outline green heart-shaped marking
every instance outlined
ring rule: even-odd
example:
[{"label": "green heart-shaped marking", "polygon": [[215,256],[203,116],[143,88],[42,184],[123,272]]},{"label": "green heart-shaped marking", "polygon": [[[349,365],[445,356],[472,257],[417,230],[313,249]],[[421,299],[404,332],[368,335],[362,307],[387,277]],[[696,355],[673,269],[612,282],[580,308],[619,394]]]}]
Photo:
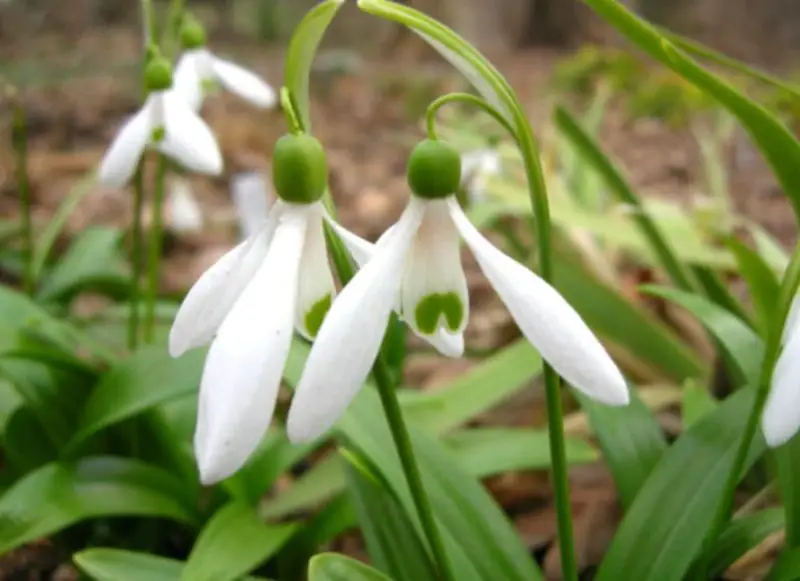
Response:
[{"label": "green heart-shaped marking", "polygon": [[315,338],[322,324],[324,319],[332,304],[332,295],[329,294],[324,297],[312,305],[312,307],[304,314],[304,324],[306,331],[310,337]]},{"label": "green heart-shaped marking", "polygon": [[417,305],[415,311],[415,319],[418,329],[425,334],[433,334],[438,328],[440,319],[443,319],[446,326],[450,331],[455,332],[459,329],[463,321],[465,312],[464,304],[456,293],[452,292],[445,293],[433,293],[422,298]]}]

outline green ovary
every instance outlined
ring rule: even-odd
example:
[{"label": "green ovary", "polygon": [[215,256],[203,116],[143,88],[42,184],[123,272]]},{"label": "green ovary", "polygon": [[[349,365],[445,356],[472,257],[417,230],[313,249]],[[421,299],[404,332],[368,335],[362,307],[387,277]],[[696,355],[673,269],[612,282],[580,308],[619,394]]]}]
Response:
[{"label": "green ovary", "polygon": [[445,293],[435,293],[425,296],[417,305],[415,312],[416,325],[421,332],[429,335],[434,334],[439,325],[440,318],[443,318],[446,326],[452,332],[457,332],[463,322],[465,311],[464,305],[456,293],[452,292]]},{"label": "green ovary", "polygon": [[328,294],[313,305],[306,313],[304,317],[304,325],[310,337],[316,337],[324,319],[332,304],[332,295]]}]

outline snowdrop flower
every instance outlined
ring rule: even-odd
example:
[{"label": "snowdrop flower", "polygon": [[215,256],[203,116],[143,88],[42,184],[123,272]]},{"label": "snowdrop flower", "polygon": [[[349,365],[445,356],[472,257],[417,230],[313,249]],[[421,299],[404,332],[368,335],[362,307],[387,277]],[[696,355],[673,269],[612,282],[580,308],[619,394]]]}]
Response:
[{"label": "snowdrop flower", "polygon": [[397,303],[408,324],[419,334],[430,336],[441,330],[451,333],[462,333],[468,318],[467,286],[460,258],[459,235],[464,239],[483,271],[509,309],[524,335],[568,382],[592,398],[611,405],[625,405],[629,398],[625,379],[595,336],[559,293],[531,271],[494,247],[470,222],[454,198],[461,176],[459,153],[441,142],[427,139],[416,147],[409,160],[408,180],[414,195],[396,225],[379,241],[374,257],[361,269],[340,294],[318,331],[290,409],[287,427],[290,440],[301,443],[315,438],[333,425],[362,386],[377,355],[391,311]]},{"label": "snowdrop flower", "polygon": [[177,233],[189,233],[201,231],[203,224],[203,214],[202,209],[188,182],[182,178],[175,178],[171,183],[166,202],[169,213],[169,228]]},{"label": "snowdrop flower", "polygon": [[800,297],[795,297],[785,323],[781,342],[782,350],[772,375],[771,387],[762,418],[762,430],[769,446],[776,447],[788,442],[800,428]]},{"label": "snowdrop flower", "polygon": [[269,211],[270,207],[274,200],[274,196],[268,187],[266,180],[258,172],[242,172],[232,176],[230,186],[235,209],[242,236],[247,238],[253,235],[261,226]]},{"label": "snowdrop flower", "polygon": [[181,29],[181,40],[185,50],[178,62],[175,75],[176,90],[186,101],[194,111],[199,111],[206,94],[220,85],[256,106],[263,108],[273,108],[277,102],[276,94],[273,88],[255,74],[231,62],[213,55],[206,47],[206,34],[199,22],[192,18],[187,18]]},{"label": "snowdrop flower", "polygon": [[208,127],[171,88],[172,76],[169,66],[164,59],[155,56],[148,65],[145,74],[145,80],[149,95],[142,108],[122,126],[100,164],[97,177],[101,183],[114,187],[122,187],[130,180],[145,150],[149,147],[157,149],[190,170],[211,175],[221,173],[223,161],[216,139]]},{"label": "snowdrop flower", "polygon": [[490,177],[499,175],[501,171],[501,157],[498,151],[491,149],[481,149],[464,153],[461,157],[461,182],[464,186],[468,195],[470,202],[480,202],[486,200],[488,181]]}]

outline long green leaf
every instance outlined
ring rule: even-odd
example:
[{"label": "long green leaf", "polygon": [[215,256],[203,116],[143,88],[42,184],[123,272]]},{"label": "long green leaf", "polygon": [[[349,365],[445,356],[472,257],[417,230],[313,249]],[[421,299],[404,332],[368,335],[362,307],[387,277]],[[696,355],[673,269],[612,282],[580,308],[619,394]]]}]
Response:
[{"label": "long green leaf", "polygon": [[740,121],[764,155],[793,205],[796,215],[800,215],[800,144],[788,130],[767,110],[745,97],[731,86],[699,65],[652,27],[615,0],[584,0],[590,7],[641,49],[714,98]]},{"label": "long green leaf", "polygon": [[757,319],[761,330],[764,334],[771,318],[778,300],[780,285],[777,277],[772,269],[760,254],[751,249],[736,238],[731,238],[726,243],[736,258],[739,269],[739,273],[746,282],[757,315]]},{"label": "long green leaf", "polygon": [[317,555],[309,562],[308,581],[393,581],[378,571],[360,562],[346,556],[332,553]]},{"label": "long green leaf", "polygon": [[[741,434],[754,400],[754,389],[743,389],[723,403],[712,413],[697,423],[665,451],[627,512],[598,573],[597,581],[617,581],[621,579],[635,579],[639,581],[681,581],[701,549],[704,538],[709,530],[721,492],[740,442]],[[759,438],[752,444],[745,468],[749,468],[764,451],[763,439]]]},{"label": "long green leaf", "polygon": [[577,396],[603,451],[603,457],[613,477],[620,500],[626,509],[631,506],[639,491],[667,448],[666,440],[658,424],[647,407],[638,396],[635,390],[631,390],[631,400],[628,406],[616,407],[603,405],[581,395]]},{"label": "long green leaf", "polygon": [[797,581],[800,577],[800,549],[795,548],[783,552],[775,563],[766,580],[767,581]]},{"label": "long green leaf", "polygon": [[341,6],[345,0],[324,0],[309,11],[295,29],[285,57],[284,78],[284,84],[290,91],[305,131],[310,132],[311,127],[309,91],[309,81],[313,59],[326,30]]},{"label": "long green leaf", "polygon": [[196,523],[197,517],[193,509],[185,504],[182,482],[167,472],[137,461],[110,457],[91,457],[72,464],[49,464],[30,474],[18,482],[0,498],[0,553],[4,553],[20,545],[51,534],[81,521],[93,518],[115,516],[141,516],[166,518],[190,524]]},{"label": "long green leaf", "polygon": [[765,540],[769,535],[781,529],[784,523],[783,511],[779,509],[767,509],[755,514],[735,519],[722,531],[711,552],[709,571],[711,578],[717,578],[731,565],[742,556]]},{"label": "long green leaf", "polygon": [[171,358],[163,345],[156,345],[139,351],[104,374],[86,402],[77,432],[72,439],[70,446],[76,446],[101,430],[182,396],[196,392],[200,381],[205,350],[194,350],[177,359]]},{"label": "long green leaf", "polygon": [[252,507],[243,503],[231,502],[217,512],[202,531],[188,559],[181,576],[181,581],[234,581],[274,555],[288,540],[298,527],[292,524],[276,525],[267,524],[259,520]]}]

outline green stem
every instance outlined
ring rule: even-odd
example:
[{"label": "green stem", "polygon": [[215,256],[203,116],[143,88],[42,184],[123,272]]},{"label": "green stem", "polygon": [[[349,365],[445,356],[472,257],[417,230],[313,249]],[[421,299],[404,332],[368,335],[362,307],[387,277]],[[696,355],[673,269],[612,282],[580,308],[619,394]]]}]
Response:
[{"label": "green stem", "polygon": [[147,343],[152,342],[154,337],[156,304],[158,296],[160,273],[160,260],[162,252],[164,196],[166,168],[166,159],[162,154],[158,154],[154,188],[154,195],[152,211],[152,216],[149,239],[148,284],[146,303],[146,312],[144,324],[144,338]]},{"label": "green stem", "polygon": [[[553,265],[551,245],[551,225],[549,205],[543,173],[540,166],[538,149],[531,128],[521,108],[515,105],[512,109],[514,120],[513,125],[487,102],[470,94],[453,93],[440,98],[432,103],[426,115],[426,125],[429,137],[436,138],[435,115],[439,108],[448,103],[460,102],[477,106],[489,114],[503,126],[515,140],[521,155],[526,174],[535,227],[534,234],[538,242],[539,258],[539,272],[544,281],[551,282],[553,277]],[[543,368],[548,419],[548,429],[562,569],[562,580],[567,581],[577,581],[578,577],[575,554],[566,452],[560,384],[560,378],[550,365],[545,362]]]},{"label": "green stem", "polygon": [[185,6],[185,0],[172,0],[167,17],[167,25],[165,28],[165,38],[162,39],[162,43],[165,49],[165,54],[167,58],[171,60],[175,57],[180,44],[179,39],[181,23]]},{"label": "green stem", "polygon": [[12,138],[16,161],[16,176],[20,208],[23,263],[23,269],[22,282],[23,290],[27,295],[32,296],[34,292],[34,251],[32,230],[31,213],[30,183],[28,173],[28,160],[27,126],[25,111],[22,104],[16,99],[14,107]]},{"label": "green stem", "polygon": [[143,175],[144,161],[141,161],[134,176],[133,183],[134,194],[133,217],[131,229],[131,254],[130,259],[132,267],[132,274],[130,284],[130,291],[129,304],[130,310],[128,322],[128,348],[132,351],[138,347],[139,329],[140,283],[142,272],[142,259],[143,255],[142,240],[142,216],[144,197]]},{"label": "green stem", "polygon": [[758,382],[756,397],[739,444],[732,466],[729,472],[707,536],[704,543],[704,549],[698,563],[698,579],[707,579],[712,550],[716,540],[728,520],[733,504],[735,492],[740,479],[770,391],[772,375],[781,351],[781,338],[786,318],[793,298],[797,292],[798,282],[800,278],[800,244],[795,249],[790,263],[785,272],[777,308],[768,330],[764,358]]},{"label": "green stem", "polygon": [[154,43],[157,37],[157,23],[153,7],[152,0],[140,0],[140,4],[142,19],[144,46],[148,47]]}]

